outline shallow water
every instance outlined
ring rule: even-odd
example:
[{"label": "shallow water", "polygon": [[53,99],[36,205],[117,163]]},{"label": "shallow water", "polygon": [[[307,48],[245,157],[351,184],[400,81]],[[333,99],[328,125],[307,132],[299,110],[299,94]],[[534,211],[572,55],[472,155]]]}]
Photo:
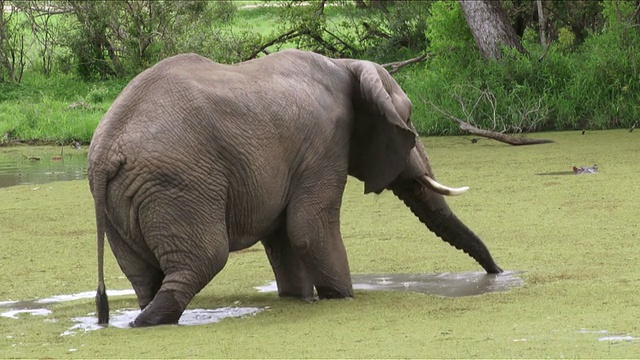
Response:
[{"label": "shallow water", "polygon": [[[618,343],[625,342],[629,342],[640,343],[640,337],[632,336],[628,334],[614,333],[613,334],[599,337],[597,341],[603,342]],[[577,333],[586,334],[597,334],[602,335],[610,333],[608,330],[598,330],[580,329]]]},{"label": "shallow water", "polygon": [[640,338],[627,335],[611,335],[613,336],[608,336],[602,337],[597,340],[601,341],[614,342],[635,341],[640,341]]},{"label": "shallow water", "polygon": [[[18,185],[37,184],[42,184],[55,181],[77,180],[86,178],[87,156],[85,151],[79,151],[66,147],[62,156],[59,160],[60,152],[52,147],[52,151],[42,153],[43,150],[32,147],[21,147],[17,149],[13,148],[4,151],[0,151],[0,187],[6,187]],[[37,152],[39,155],[32,155]]]},{"label": "shallow water", "polygon": [[[94,291],[73,294],[60,295],[28,301],[0,301],[0,316],[13,319],[20,319],[20,315],[27,314],[38,316],[48,316],[52,314],[52,310],[48,309],[44,305],[92,298],[96,295]],[[233,318],[254,315],[264,310],[266,308],[248,307],[237,307],[233,306],[214,309],[188,309],[184,312],[179,320],[178,325],[199,325],[219,322],[226,318]],[[101,329],[105,327],[97,324],[97,317],[94,313],[90,313],[85,316],[71,318],[74,325],[60,335],[63,336],[74,335],[83,332]],[[140,314],[141,310],[125,309],[120,309],[111,312],[109,326],[120,328],[129,328],[129,324]],[[130,289],[124,290],[108,290],[107,294],[111,297],[117,296],[134,295],[134,291]]]},{"label": "shallow water", "polygon": [[[495,292],[506,291],[523,285],[524,281],[516,275],[521,272],[507,271],[501,274],[488,274],[484,272],[449,273],[423,274],[352,274],[352,281],[354,289],[359,290],[398,291],[407,291],[425,293],[445,297],[457,297],[478,295]],[[275,280],[267,285],[256,287],[260,292],[277,292],[277,286]]]},{"label": "shallow water", "polygon": [[[264,310],[263,308],[251,307],[224,307],[215,309],[187,309],[182,315],[179,320],[178,325],[201,325],[205,324],[216,323],[226,318],[236,318],[250,315],[254,315]],[[60,335],[63,336],[74,335],[78,333],[102,329],[103,326],[97,324],[97,318],[94,313],[87,316],[81,317],[76,317],[71,319],[75,324],[69,329]],[[124,309],[113,311],[110,315],[109,326],[125,329],[130,328],[129,324],[140,314],[141,310]]]}]

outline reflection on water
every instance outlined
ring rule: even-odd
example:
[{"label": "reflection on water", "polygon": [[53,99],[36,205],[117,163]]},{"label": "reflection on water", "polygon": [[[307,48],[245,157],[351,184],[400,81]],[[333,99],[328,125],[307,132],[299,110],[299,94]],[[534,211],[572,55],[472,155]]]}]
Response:
[{"label": "reflection on water", "polygon": [[[506,291],[523,285],[523,280],[515,275],[521,272],[511,271],[506,271],[500,274],[488,274],[484,272],[450,273],[422,274],[356,274],[352,275],[353,288],[357,290],[407,291],[424,293],[446,297],[456,297],[477,295],[494,292]],[[277,288],[275,281],[265,286],[255,287],[261,292],[276,292]]]},{"label": "reflection on water", "polygon": [[[69,147],[65,148],[64,153],[61,157],[59,148],[53,147],[42,148],[34,147],[20,147],[18,148],[10,148],[0,149],[0,187],[6,187],[18,185],[35,184],[42,184],[55,181],[61,181],[82,179],[86,178],[87,154],[84,150],[75,150]],[[31,155],[35,153],[39,155]]]}]

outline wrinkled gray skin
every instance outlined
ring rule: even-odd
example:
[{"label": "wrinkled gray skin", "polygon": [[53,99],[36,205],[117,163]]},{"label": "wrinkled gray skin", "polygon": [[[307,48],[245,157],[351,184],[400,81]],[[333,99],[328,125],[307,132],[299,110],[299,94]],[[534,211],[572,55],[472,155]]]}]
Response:
[{"label": "wrinkled gray skin", "polygon": [[392,190],[430,230],[455,247],[468,253],[489,273],[501,272],[482,241],[453,214],[443,198],[417,180],[422,174],[434,175],[410,119],[411,102],[385,69],[374,63],[347,59],[336,60],[309,52],[289,50],[232,66],[218,64],[192,53],[168,58],[137,76],[121,93],[98,126],[89,149],[88,174],[95,203],[98,232],[99,266],[98,312],[101,324],[109,321],[102,267],[102,246],[105,232],[120,267],[134,287],[142,312],[131,325],[142,326],[176,323],[192,298],[224,267],[230,251],[242,250],[262,241],[274,271],[280,296],[311,299],[315,289],[319,298],[344,298],[353,296],[349,267],[340,232],[340,204],[348,174],[365,182],[365,193]]}]

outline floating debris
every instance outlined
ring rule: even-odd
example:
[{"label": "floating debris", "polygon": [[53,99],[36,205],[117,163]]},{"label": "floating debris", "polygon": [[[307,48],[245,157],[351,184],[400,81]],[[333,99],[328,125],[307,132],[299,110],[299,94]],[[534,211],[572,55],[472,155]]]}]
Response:
[{"label": "floating debris", "polygon": [[592,165],[594,166],[588,167],[579,167],[573,166],[573,168],[572,169],[574,174],[593,174],[597,173],[598,169],[598,165],[596,164]]}]

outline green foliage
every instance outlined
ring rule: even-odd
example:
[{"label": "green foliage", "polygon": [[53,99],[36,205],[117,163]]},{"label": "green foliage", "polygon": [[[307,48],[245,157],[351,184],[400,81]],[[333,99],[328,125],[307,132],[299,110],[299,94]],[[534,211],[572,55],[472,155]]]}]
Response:
[{"label": "green foliage", "polygon": [[427,21],[426,33],[426,37],[429,43],[429,52],[437,55],[451,53],[451,52],[462,55],[469,53],[473,54],[475,49],[473,46],[474,39],[467,25],[461,8],[458,2],[448,1],[437,1],[432,4],[430,11],[430,15]]},{"label": "green foliage", "polygon": [[[382,63],[402,60],[413,57],[424,50],[428,43],[425,34],[429,12],[432,3],[428,1],[396,1],[392,5],[388,5],[384,11],[372,9],[352,9],[353,13],[348,13],[347,17],[351,19],[359,19],[360,26],[355,27],[361,48],[359,57],[370,59]],[[385,36],[374,36],[378,32]]]},{"label": "green foliage", "polygon": [[[72,13],[49,15],[36,7],[33,13],[19,12],[6,15],[4,31],[9,31],[9,49],[16,57],[16,76],[24,70],[24,86],[0,82],[0,101],[10,101],[0,106],[0,131],[17,130],[24,139],[65,137],[63,129],[79,123],[68,119],[84,112],[97,112],[111,101],[131,77],[162,58],[181,52],[195,52],[223,63],[234,63],[244,60],[267,42],[292,29],[306,29],[304,35],[274,43],[266,49],[271,52],[290,47],[312,50],[335,56],[350,56],[384,63],[411,58],[426,50],[429,56],[426,65],[414,65],[394,74],[414,103],[414,121],[421,134],[457,134],[461,130],[442,113],[450,114],[482,127],[498,131],[519,132],[559,129],[627,127],[640,116],[639,59],[640,36],[634,6],[629,2],[543,2],[548,14],[566,14],[574,18],[571,22],[551,16],[553,42],[548,50],[540,45],[536,22],[525,21],[521,39],[530,56],[510,52],[501,62],[487,62],[481,58],[458,3],[454,1],[396,1],[379,8],[358,9],[349,1],[329,0],[320,12],[319,2],[279,1],[279,6],[267,6],[261,1],[243,3],[228,1],[147,2],[132,0],[118,2],[67,1],[65,9],[74,8]],[[515,21],[537,10],[529,2],[505,2],[505,7]],[[67,111],[67,105],[80,100],[95,106],[90,109]],[[83,126],[74,137],[89,140],[91,131]],[[56,119],[55,125],[37,126],[34,121],[49,122]],[[119,81],[93,82],[119,76]],[[52,78],[33,76],[33,72],[40,72]],[[47,33],[49,37],[33,33],[32,29]],[[82,83],[68,73],[88,81]],[[53,108],[61,111],[62,115],[51,113]],[[37,5],[44,1],[30,0]],[[110,54],[109,45],[116,51]]]},{"label": "green foliage", "polygon": [[[276,26],[269,9],[258,8],[239,11],[236,3],[229,1],[211,2],[208,9],[210,13],[206,16],[212,20],[203,28],[203,24],[197,23],[187,26],[177,41],[177,52],[192,52],[200,54],[220,63],[236,63],[242,61],[258,43],[263,41],[263,34]],[[269,24],[264,28],[257,28],[264,24]]]},{"label": "green foliage", "polygon": [[100,103],[105,101],[108,100],[109,92],[109,91],[106,87],[98,85],[93,85],[91,89],[85,98],[88,102],[95,103]]},{"label": "green foliage", "polygon": [[70,75],[52,75],[49,79],[40,73],[31,72],[26,74],[21,83],[17,84],[0,83],[0,137],[9,131],[12,138],[24,140],[65,141],[72,139],[84,142],[89,142],[99,121],[117,95],[127,83],[126,79],[92,83],[82,82]]},{"label": "green foliage", "polygon": [[571,30],[567,27],[563,27],[559,30],[558,39],[558,48],[561,50],[568,50],[572,48],[575,42],[575,36]]},{"label": "green foliage", "polygon": [[512,50],[500,62],[483,60],[473,45],[473,39],[468,32],[459,30],[464,22],[456,2],[437,2],[432,5],[427,31],[431,56],[425,68],[416,68],[396,76],[414,102],[414,122],[422,134],[453,134],[462,132],[457,125],[447,118],[449,114],[482,128],[504,132],[522,132],[584,128],[597,129],[628,127],[640,117],[640,59],[637,55],[640,47],[640,31],[629,19],[635,8],[628,3],[606,2],[603,12],[607,26],[587,37],[583,43],[576,45],[575,34],[568,28],[562,28],[557,41],[548,50],[538,45],[537,33],[526,30],[522,41],[529,54],[525,56]]},{"label": "green foliage", "polygon": [[635,9],[625,2],[607,2],[604,6],[604,13],[607,20],[607,27],[601,32],[588,37],[575,55],[576,65],[580,70],[573,73],[567,94],[569,98],[574,101],[574,108],[563,115],[584,123],[584,126],[592,128],[606,128],[624,126],[629,126],[640,117],[640,59],[637,55],[640,49],[640,32],[637,27],[628,22],[627,18]]},{"label": "green foliage", "polygon": [[78,19],[70,24],[65,44],[69,47],[74,57],[77,73],[84,79],[104,79],[110,77],[123,77],[140,72],[160,60],[176,53],[181,49],[181,40],[190,29],[197,27],[201,30],[211,22],[215,14],[229,20],[233,12],[233,5],[228,2],[216,3],[214,7],[204,0],[176,1],[146,1],[126,0],[118,2],[99,2],[80,0],[68,0],[68,6],[73,9],[73,15]]}]

